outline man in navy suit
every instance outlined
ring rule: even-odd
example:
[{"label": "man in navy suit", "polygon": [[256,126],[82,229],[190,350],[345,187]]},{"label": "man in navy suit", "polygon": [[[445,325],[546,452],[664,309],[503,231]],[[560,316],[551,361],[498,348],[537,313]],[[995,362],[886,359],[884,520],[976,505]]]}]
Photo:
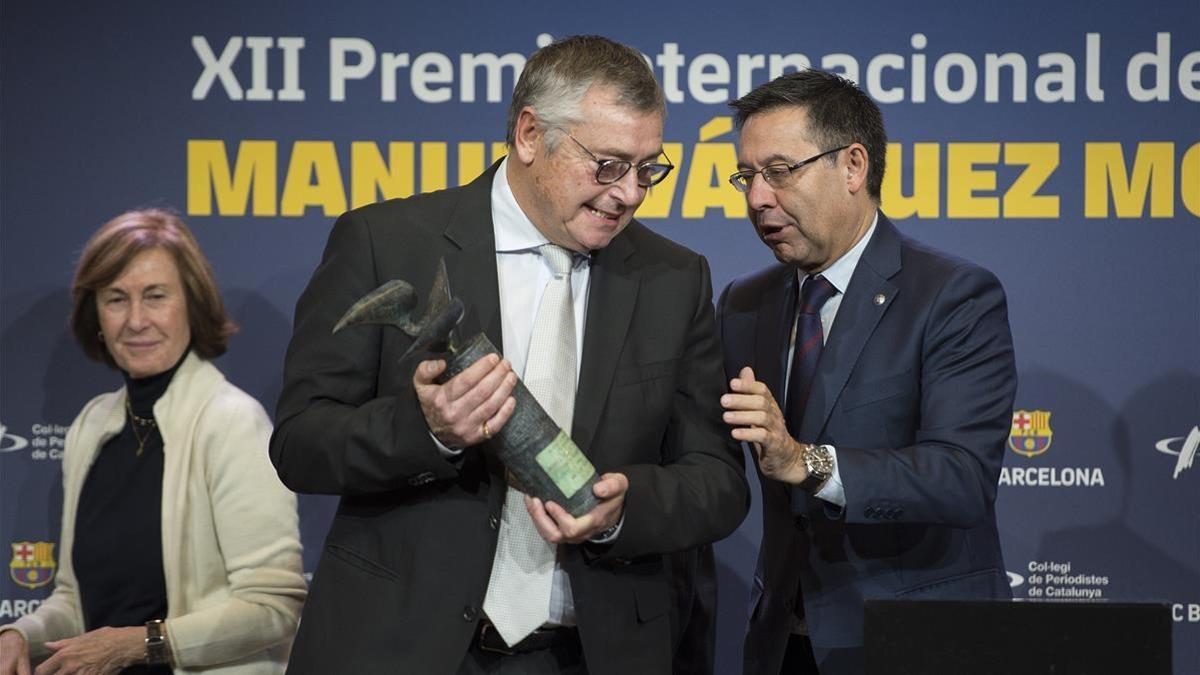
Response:
[{"label": "man in navy suit", "polygon": [[1016,385],[1014,357],[1003,288],[993,274],[969,262],[940,253],[903,236],[879,209],[887,139],[878,107],[851,82],[832,74],[810,70],[781,76],[732,103],[740,132],[739,169],[730,182],[746,195],[752,226],[780,263],[734,281],[720,297],[718,311],[731,390],[721,401],[734,438],[754,448],[763,496],[763,534],[744,649],[745,673],[853,673],[863,669],[863,604],[867,598],[1010,598],[995,519],[994,504]]}]

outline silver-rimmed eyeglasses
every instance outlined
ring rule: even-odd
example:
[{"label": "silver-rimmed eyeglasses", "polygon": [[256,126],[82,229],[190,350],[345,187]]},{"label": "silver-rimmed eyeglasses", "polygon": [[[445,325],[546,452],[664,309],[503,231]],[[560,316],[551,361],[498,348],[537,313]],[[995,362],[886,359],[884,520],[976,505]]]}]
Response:
[{"label": "silver-rimmed eyeglasses", "polygon": [[766,166],[759,170],[742,170],[731,175],[728,179],[731,185],[740,192],[745,193],[749,191],[755,175],[760,173],[768,185],[777,189],[786,186],[793,172],[826,156],[847,149],[851,145],[845,145],[828,150],[793,164],[779,163]]}]

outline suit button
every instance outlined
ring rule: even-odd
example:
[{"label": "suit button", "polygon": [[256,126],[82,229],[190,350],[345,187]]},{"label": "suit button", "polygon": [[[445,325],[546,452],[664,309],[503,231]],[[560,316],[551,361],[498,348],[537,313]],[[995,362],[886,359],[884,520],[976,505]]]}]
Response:
[{"label": "suit button", "polygon": [[797,529],[803,531],[807,530],[810,524],[810,518],[805,514],[800,514],[795,517],[794,522]]},{"label": "suit button", "polygon": [[472,622],[477,619],[477,612],[475,608],[469,605],[464,607],[462,614],[463,621]]},{"label": "suit button", "polygon": [[494,530],[498,529],[499,524],[499,520],[496,515],[489,516],[489,526]]},{"label": "suit button", "polygon": [[431,472],[424,472],[409,478],[408,482],[412,487],[421,486],[433,482],[436,476]]}]

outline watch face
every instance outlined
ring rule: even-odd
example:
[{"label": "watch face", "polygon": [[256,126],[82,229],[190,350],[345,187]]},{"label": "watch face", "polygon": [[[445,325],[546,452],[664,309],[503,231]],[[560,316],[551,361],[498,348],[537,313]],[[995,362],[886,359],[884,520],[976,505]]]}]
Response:
[{"label": "watch face", "polygon": [[805,462],[809,473],[822,480],[826,479],[832,474],[833,466],[833,458],[827,446],[821,445],[809,445],[805,454]]}]

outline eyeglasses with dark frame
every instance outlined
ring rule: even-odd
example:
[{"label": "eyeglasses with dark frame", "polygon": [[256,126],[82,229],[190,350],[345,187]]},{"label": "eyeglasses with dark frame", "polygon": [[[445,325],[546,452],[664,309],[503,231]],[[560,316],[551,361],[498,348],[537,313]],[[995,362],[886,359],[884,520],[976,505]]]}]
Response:
[{"label": "eyeglasses with dark frame", "polygon": [[[598,183],[606,185],[615,183],[625,176],[634,165],[629,160],[609,159],[601,159],[563,128],[562,132],[590,157],[598,165],[595,175],[595,179]],[[662,156],[668,160],[666,164],[651,162],[644,162],[637,165],[637,182],[640,187],[647,188],[662,182],[675,167],[663,151]]]},{"label": "eyeglasses with dark frame", "polygon": [[816,155],[792,164],[781,163],[768,165],[759,170],[742,170],[731,175],[728,179],[731,185],[740,192],[745,193],[749,191],[755,174],[761,174],[767,184],[774,188],[783,188],[793,172],[826,156],[848,148],[850,144],[822,152]]}]

